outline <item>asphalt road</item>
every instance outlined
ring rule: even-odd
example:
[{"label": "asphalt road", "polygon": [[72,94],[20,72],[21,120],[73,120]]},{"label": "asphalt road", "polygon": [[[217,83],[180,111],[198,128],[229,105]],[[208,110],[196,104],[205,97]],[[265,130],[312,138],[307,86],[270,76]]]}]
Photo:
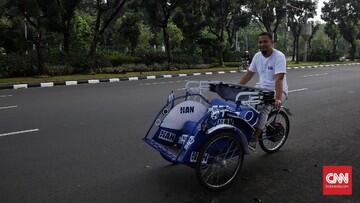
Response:
[{"label": "asphalt road", "polygon": [[[295,91],[291,93],[287,105],[292,111],[290,136],[285,146],[277,153],[268,155],[258,149],[257,153],[245,157],[244,164],[236,183],[227,190],[219,193],[208,192],[198,183],[193,169],[180,165],[170,165],[141,140],[154,116],[164,103],[170,90],[183,88],[186,80],[220,80],[228,82],[237,82],[242,74],[227,74],[100,84],[0,91],[0,202],[197,202],[360,202],[360,66],[340,66],[326,68],[289,70],[288,75],[289,89]],[[323,165],[351,165],[353,169],[353,196],[322,196],[322,169]]]}]

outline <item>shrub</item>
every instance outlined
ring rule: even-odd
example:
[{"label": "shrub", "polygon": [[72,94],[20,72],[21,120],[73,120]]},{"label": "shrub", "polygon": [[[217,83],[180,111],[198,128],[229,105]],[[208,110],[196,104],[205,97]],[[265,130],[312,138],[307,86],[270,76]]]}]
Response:
[{"label": "shrub", "polygon": [[74,68],[70,66],[66,65],[47,65],[48,69],[48,73],[50,76],[54,76],[67,75],[74,73]]},{"label": "shrub", "polygon": [[226,50],[224,53],[224,61],[229,62],[233,62],[240,61],[241,59],[242,53],[238,51],[234,51]]},{"label": "shrub", "polygon": [[125,74],[126,72],[124,68],[122,67],[102,67],[104,68],[100,68],[96,70],[96,73],[109,74]]},{"label": "shrub", "polygon": [[225,64],[224,62],[225,66],[230,67],[240,67],[240,62],[225,62]]},{"label": "shrub", "polygon": [[329,51],[325,49],[313,49],[315,50],[311,50],[310,54],[308,56],[308,60],[311,61],[335,61],[339,60],[340,56],[336,54],[336,55],[331,54],[330,51]]},{"label": "shrub", "polygon": [[152,70],[150,69],[144,64],[125,64],[127,65],[123,65],[122,68],[125,68],[123,69],[127,72],[144,72]]},{"label": "shrub", "polygon": [[166,70],[167,67],[165,65],[157,63],[155,63],[149,66],[149,70],[154,71],[159,71]]},{"label": "shrub", "polygon": [[120,66],[124,64],[135,64],[142,63],[142,59],[140,57],[128,56],[117,53],[113,53],[109,54],[102,54],[101,58],[102,57],[105,60],[109,61],[112,65],[113,66]]},{"label": "shrub", "polygon": [[31,60],[31,56],[29,54],[28,56],[15,54],[10,54],[6,55],[1,55],[0,58],[0,77],[14,77],[31,76],[36,74],[36,70],[34,66],[32,65],[36,62]]},{"label": "shrub", "polygon": [[154,63],[161,63],[159,64],[167,62],[167,58],[165,53],[161,52],[147,52],[149,53],[145,53],[140,56],[142,57],[144,62],[146,65],[150,65]]}]

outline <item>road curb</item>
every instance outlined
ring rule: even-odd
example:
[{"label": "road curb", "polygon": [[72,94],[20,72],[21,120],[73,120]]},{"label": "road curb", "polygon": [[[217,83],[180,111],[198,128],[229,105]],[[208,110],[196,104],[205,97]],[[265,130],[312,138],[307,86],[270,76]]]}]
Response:
[{"label": "road curb", "polygon": [[[13,84],[8,84],[0,85],[0,89],[22,89],[40,87],[40,88],[60,86],[71,86],[83,84],[89,84],[110,83],[126,81],[149,80],[157,79],[162,78],[169,78],[184,77],[204,75],[222,74],[229,73],[235,73],[246,72],[246,70],[237,71],[233,70],[231,71],[218,71],[198,73],[183,74],[163,75],[143,76],[135,77],[117,78],[95,79],[84,80],[72,81],[67,81],[45,82],[35,83]],[[360,63],[350,63],[346,64],[331,64],[327,65],[307,66],[291,67],[287,67],[288,70],[295,69],[304,69],[324,67],[333,67],[342,65],[347,66],[356,65],[360,65]]]}]

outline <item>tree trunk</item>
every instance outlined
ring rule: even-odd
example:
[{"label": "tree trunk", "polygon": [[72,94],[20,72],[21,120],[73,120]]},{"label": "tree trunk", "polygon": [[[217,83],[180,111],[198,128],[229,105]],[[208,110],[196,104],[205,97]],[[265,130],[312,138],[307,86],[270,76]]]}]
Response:
[{"label": "tree trunk", "polygon": [[35,46],[36,50],[37,58],[38,74],[46,74],[46,70],[44,64],[42,53],[41,46],[42,34],[40,30],[38,30],[38,34],[37,38],[35,42]]},{"label": "tree trunk", "polygon": [[64,50],[67,55],[69,55],[70,51],[70,22],[66,22],[68,23],[64,23],[63,36]]},{"label": "tree trunk", "polygon": [[136,46],[132,45],[130,47],[130,55],[133,56],[135,55],[135,47]]},{"label": "tree trunk", "polygon": [[218,53],[219,64],[222,68],[224,65],[224,58],[222,45],[220,48],[219,46]]},{"label": "tree trunk", "polygon": [[355,60],[356,46],[356,45],[355,41],[351,43],[350,53],[350,57],[353,62]]},{"label": "tree trunk", "polygon": [[300,56],[299,51],[299,43],[300,37],[298,36],[296,36],[296,62],[298,65],[299,61],[299,54]]},{"label": "tree trunk", "polygon": [[100,22],[101,20],[101,14],[102,13],[98,12],[95,25],[94,32],[93,40],[92,41],[89,52],[89,57],[93,57],[95,55],[97,46],[99,39]]},{"label": "tree trunk", "polygon": [[332,54],[334,56],[336,56],[336,51],[337,47],[336,38],[335,38],[331,41],[333,41]]},{"label": "tree trunk", "polygon": [[169,36],[167,29],[167,25],[163,27],[162,26],[163,32],[163,34],[165,49],[166,54],[168,63],[169,66],[172,62],[171,48]]},{"label": "tree trunk", "polygon": [[296,37],[294,37],[293,42],[293,50],[292,57],[292,61],[295,61],[296,53]]},{"label": "tree trunk", "polygon": [[274,44],[275,46],[278,40],[277,32],[273,32],[272,35],[273,33],[273,38]]}]

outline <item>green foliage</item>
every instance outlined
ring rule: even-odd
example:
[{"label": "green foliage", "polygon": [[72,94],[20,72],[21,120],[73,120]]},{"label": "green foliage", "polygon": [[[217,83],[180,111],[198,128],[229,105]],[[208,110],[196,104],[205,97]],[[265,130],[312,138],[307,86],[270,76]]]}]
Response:
[{"label": "green foliage", "polygon": [[143,23],[141,23],[139,24],[140,32],[138,45],[136,49],[136,52],[140,53],[149,52],[152,48],[150,45],[150,40],[154,38],[154,34],[151,31],[149,26]]},{"label": "green foliage", "polygon": [[92,32],[91,28],[91,24],[94,20],[93,17],[83,12],[78,12],[74,19],[74,35],[73,37],[74,39],[72,43],[72,50],[77,51],[85,51],[85,52],[90,49],[91,38],[88,36],[91,36]]},{"label": "green foliage", "polygon": [[171,47],[176,48],[174,49],[179,48],[184,38],[183,35],[182,31],[173,23],[170,23],[168,26],[168,30],[170,38]]},{"label": "green foliage", "polygon": [[105,60],[110,62],[112,66],[120,66],[124,64],[138,64],[142,63],[142,59],[140,57],[128,56],[122,54],[116,53],[118,52],[115,52],[111,53],[103,53],[101,57]]},{"label": "green foliage", "polygon": [[[179,49],[181,44],[184,39],[182,31],[177,27],[177,25],[172,22],[170,22],[167,27],[167,31],[169,36],[169,39],[172,49]],[[158,39],[159,41],[163,41],[164,40],[163,35],[158,35]]]},{"label": "green foliage", "polygon": [[[252,56],[258,51],[257,39],[259,32],[267,30],[276,33],[276,48],[283,51],[287,42],[289,53],[301,55],[306,41],[301,35],[304,22],[315,14],[315,4],[308,1],[288,0],[289,25],[292,31],[285,43],[284,30],[284,0],[140,0],[116,0],[104,2],[103,0],[60,0],[56,1],[46,0],[37,1],[33,0],[16,1],[2,0],[0,6],[0,77],[33,75],[38,74],[58,75],[96,71],[110,73],[122,73],[132,71],[146,71],[175,69],[184,69],[201,66],[208,67],[215,63],[236,67],[244,50],[249,50]],[[327,25],[312,24],[313,30],[308,40],[310,60],[336,60],[348,51],[351,58],[358,56],[360,52],[356,52],[360,37],[360,2],[355,0],[329,0],[323,9],[323,17]],[[27,28],[27,41],[25,37],[25,24]],[[24,56],[26,51],[30,52],[28,56]],[[235,52],[235,47],[241,50]]]},{"label": "green foliage", "polygon": [[[249,6],[252,14],[257,18],[259,22],[257,23],[261,23],[265,29],[264,30],[269,32],[274,33],[275,41],[277,41],[277,36],[278,28],[281,23],[283,18],[284,18],[285,14],[284,6],[285,2],[284,0],[251,0],[253,1],[249,1]],[[274,10],[276,11],[274,14]]]},{"label": "green foliage", "polygon": [[34,75],[33,61],[32,61],[30,56],[27,56],[15,54],[9,54],[7,55],[0,55],[0,77],[19,77],[30,76]]},{"label": "green foliage", "polygon": [[359,38],[360,34],[360,27],[359,23],[360,13],[358,12],[360,9],[360,2],[356,0],[330,0],[329,2],[325,2],[322,10],[323,14],[322,19],[331,24],[337,24],[341,34],[345,40],[351,44],[349,51],[350,57],[353,61],[355,57],[357,44],[356,43],[357,38]]},{"label": "green foliage", "polygon": [[118,42],[125,42],[130,48],[130,52],[132,56],[133,54],[134,56],[136,47],[138,46],[141,33],[141,26],[142,14],[140,13],[129,12],[119,19],[117,24],[118,24],[117,32],[119,33],[119,37]]},{"label": "green foliage", "polygon": [[75,73],[75,71],[73,67],[68,65],[48,65],[48,75],[50,76],[54,76],[69,75]]}]

